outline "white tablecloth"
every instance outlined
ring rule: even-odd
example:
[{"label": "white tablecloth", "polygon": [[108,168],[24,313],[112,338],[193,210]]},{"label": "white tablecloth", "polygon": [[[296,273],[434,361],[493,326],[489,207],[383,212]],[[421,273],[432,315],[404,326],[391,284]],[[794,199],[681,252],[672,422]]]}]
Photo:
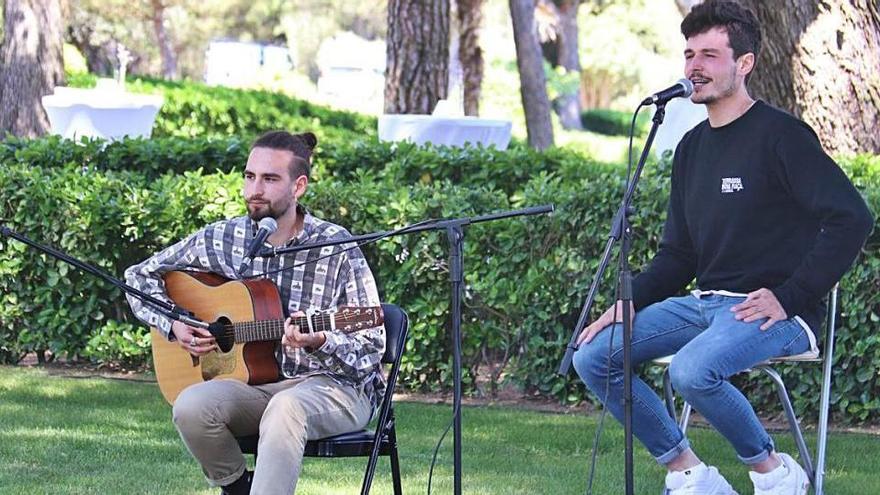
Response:
[{"label": "white tablecloth", "polygon": [[125,136],[136,137],[150,137],[155,118],[163,103],[163,97],[159,95],[144,95],[119,92],[58,87],[53,95],[43,96],[42,102],[50,122],[51,132],[73,140],[83,136],[110,139],[119,139]]},{"label": "white tablecloth", "polygon": [[406,115],[390,114],[380,116],[378,124],[379,139],[383,141],[400,141],[407,140],[418,144],[431,143],[437,145],[462,146],[466,143],[481,144],[486,147],[493,145],[500,150],[506,149],[511,139],[511,121],[485,119],[473,117],[444,117],[429,115]]}]

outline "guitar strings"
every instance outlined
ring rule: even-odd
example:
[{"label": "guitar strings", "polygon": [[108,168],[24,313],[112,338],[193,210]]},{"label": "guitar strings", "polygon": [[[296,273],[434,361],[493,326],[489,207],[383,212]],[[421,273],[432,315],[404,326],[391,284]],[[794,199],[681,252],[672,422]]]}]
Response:
[{"label": "guitar strings", "polygon": [[[283,326],[287,319],[283,320],[258,320],[243,322],[238,322],[224,325],[224,330],[214,338],[234,338],[236,329],[246,332],[254,333],[255,332],[278,329],[279,325]],[[316,331],[326,331],[333,328],[330,321],[332,313],[320,313],[312,316],[312,322]],[[356,321],[359,319],[346,314],[334,313],[338,315],[335,320],[343,324]],[[294,318],[294,323],[302,327],[308,327],[308,316]]]}]

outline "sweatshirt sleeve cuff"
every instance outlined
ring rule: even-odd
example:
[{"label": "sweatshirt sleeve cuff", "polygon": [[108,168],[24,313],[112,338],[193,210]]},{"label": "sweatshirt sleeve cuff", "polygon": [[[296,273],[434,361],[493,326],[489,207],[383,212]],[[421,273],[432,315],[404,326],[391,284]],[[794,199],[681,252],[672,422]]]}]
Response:
[{"label": "sweatshirt sleeve cuff", "polygon": [[335,332],[326,331],[328,332],[324,332],[325,342],[311,353],[320,360],[333,356],[335,354],[336,350],[342,342],[342,336]]},{"label": "sweatshirt sleeve cuff", "polygon": [[646,300],[644,286],[640,282],[638,276],[633,279],[632,285],[633,305],[635,310],[638,311],[642,309],[646,306],[650,304],[650,302]]},{"label": "sweatshirt sleeve cuff", "polygon": [[170,341],[176,341],[176,338],[173,332],[171,331],[172,327],[172,320],[164,315],[155,314],[156,321],[152,324]]},{"label": "sweatshirt sleeve cuff", "polygon": [[784,284],[772,289],[773,294],[779,302],[788,317],[791,318],[800,314],[803,309],[802,298],[799,298],[789,284]]}]

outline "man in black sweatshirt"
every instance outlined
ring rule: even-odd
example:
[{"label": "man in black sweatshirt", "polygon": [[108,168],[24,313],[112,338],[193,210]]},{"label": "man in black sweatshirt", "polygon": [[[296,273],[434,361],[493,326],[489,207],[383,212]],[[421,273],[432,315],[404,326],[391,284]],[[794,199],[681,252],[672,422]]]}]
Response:
[{"label": "man in black sweatshirt", "polygon": [[[760,49],[760,28],[754,14],[730,0],[709,0],[695,7],[680,25],[686,41],[685,74],[694,84],[693,101],[707,106],[708,118],[686,134],[675,151],[668,213],[660,248],[647,269],[634,279],[633,365],[675,353],[669,372],[675,389],[732,444],[741,460],[750,467],[756,494],[806,494],[809,482],[804,471],[788,454],[778,453],[747,399],[728,381],[732,375],[773,357],[817,352],[813,329],[819,328],[823,311],[822,298],[851,266],[874,223],[865,202],[842,171],[823,151],[813,130],[806,123],[749,96],[746,85]],[[702,464],[656,394],[641,379],[633,379],[633,433],[668,470],[665,487],[670,494],[735,494],[716,468]],[[580,377],[620,421],[623,417],[622,330],[608,331],[623,311],[620,301],[582,331],[573,363]],[[673,297],[695,279],[697,289],[685,297]]]}]

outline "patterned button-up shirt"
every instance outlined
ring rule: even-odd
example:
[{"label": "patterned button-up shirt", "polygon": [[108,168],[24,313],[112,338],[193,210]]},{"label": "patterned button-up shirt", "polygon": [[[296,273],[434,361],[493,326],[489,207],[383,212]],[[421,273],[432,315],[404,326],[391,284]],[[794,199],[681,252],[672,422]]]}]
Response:
[{"label": "patterned button-up shirt", "polygon": [[[257,229],[256,222],[245,216],[214,223],[142,262],[127,269],[124,276],[128,284],[161,300],[169,301],[161,275],[170,271],[181,270],[209,272],[231,279],[250,278],[256,276],[272,280],[278,288],[286,317],[299,310],[325,310],[343,306],[376,306],[380,303],[373,275],[359,247],[341,252],[352,244],[300,251],[286,255],[266,258],[257,257],[242,273],[238,272],[248,245],[254,237]],[[283,375],[288,377],[324,374],[339,382],[362,390],[376,408],[384,393],[385,382],[380,365],[385,346],[384,326],[348,334],[336,331],[325,331],[326,341],[321,347],[310,351],[300,348],[285,350],[279,344],[277,356]],[[304,215],[303,230],[285,245],[316,243],[350,236],[343,227],[316,218],[301,208],[297,212]],[[171,320],[130,295],[127,300],[138,319],[154,327],[172,340]],[[338,254],[316,261],[320,257],[334,253]],[[279,268],[292,267],[288,270],[276,272]]]}]

